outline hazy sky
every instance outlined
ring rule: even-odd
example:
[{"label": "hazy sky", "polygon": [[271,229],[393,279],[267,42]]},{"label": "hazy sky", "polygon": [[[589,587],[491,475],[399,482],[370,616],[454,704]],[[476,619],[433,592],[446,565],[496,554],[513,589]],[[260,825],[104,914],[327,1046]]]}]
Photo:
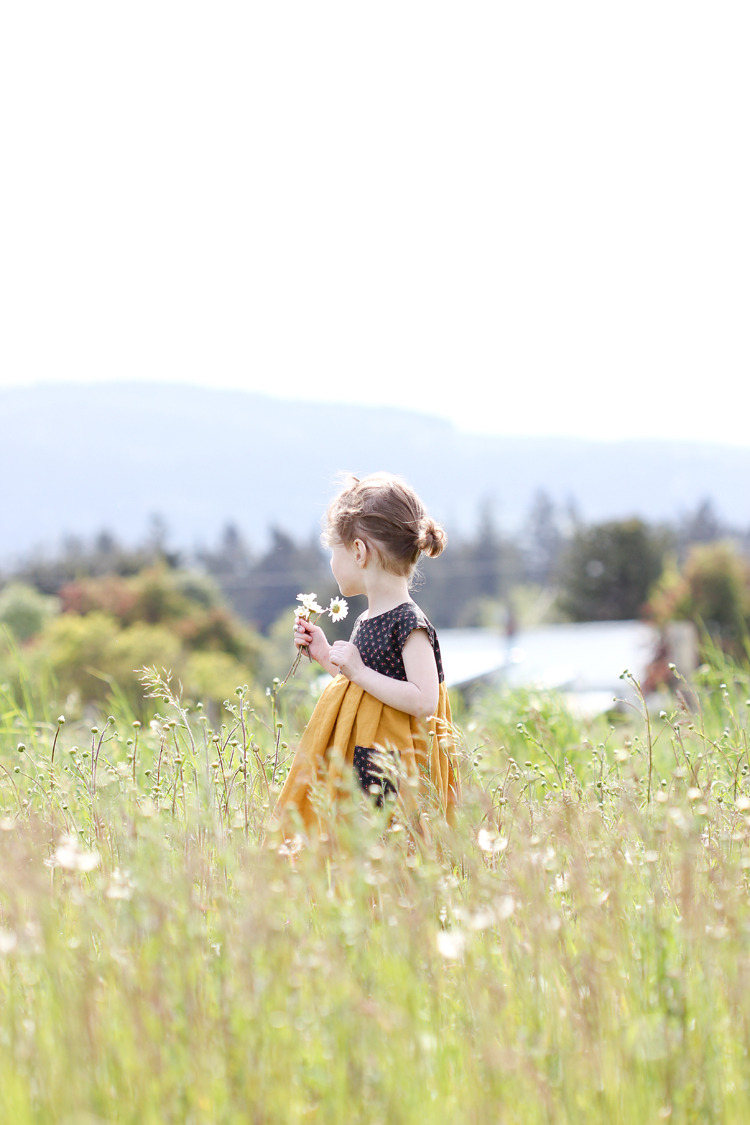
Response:
[{"label": "hazy sky", "polygon": [[42,382],[138,379],[206,383],[298,397],[394,404],[446,414],[466,428],[512,433],[695,437],[750,443],[750,339],[748,333],[750,238],[750,147],[748,141],[750,6],[739,3],[641,2],[340,2],[54,2],[4,4],[0,18],[0,137],[2,144],[0,267],[0,387]]}]

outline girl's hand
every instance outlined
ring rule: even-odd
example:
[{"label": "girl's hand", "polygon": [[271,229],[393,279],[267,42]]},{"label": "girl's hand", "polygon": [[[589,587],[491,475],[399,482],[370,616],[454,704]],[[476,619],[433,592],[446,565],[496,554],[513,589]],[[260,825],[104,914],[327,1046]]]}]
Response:
[{"label": "girl's hand", "polygon": [[331,665],[349,679],[356,682],[357,676],[365,667],[358,649],[353,643],[339,640],[330,648],[328,660]]},{"label": "girl's hand", "polygon": [[325,667],[328,663],[328,658],[330,647],[323,631],[320,627],[300,618],[295,618],[295,625],[294,642],[298,649],[305,648],[312,658]]}]

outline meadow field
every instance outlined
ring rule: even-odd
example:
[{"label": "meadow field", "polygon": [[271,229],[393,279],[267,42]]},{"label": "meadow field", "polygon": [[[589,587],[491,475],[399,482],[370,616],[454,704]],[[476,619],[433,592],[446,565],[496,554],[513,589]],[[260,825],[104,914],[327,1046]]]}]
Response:
[{"label": "meadow field", "polygon": [[243,687],[221,709],[187,700],[154,669],[142,677],[150,711],[140,717],[117,692],[99,721],[63,721],[21,674],[21,697],[6,684],[0,695],[0,1122],[10,1125],[350,1123],[541,1123],[746,1122],[750,1117],[750,791],[747,736],[750,674],[714,650],[689,700],[676,696],[668,714],[613,714],[588,726],[573,719],[555,696],[496,691],[456,709],[463,789],[459,822],[448,829],[426,799],[420,830],[353,791],[333,813],[321,806],[323,833],[310,843],[275,830],[269,814],[313,699],[307,686],[293,682],[263,698]]}]

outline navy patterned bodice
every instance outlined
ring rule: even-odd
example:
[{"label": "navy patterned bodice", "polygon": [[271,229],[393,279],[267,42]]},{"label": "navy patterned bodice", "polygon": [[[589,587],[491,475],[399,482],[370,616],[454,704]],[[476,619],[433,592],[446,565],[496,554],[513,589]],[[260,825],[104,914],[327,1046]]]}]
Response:
[{"label": "navy patterned bodice", "polygon": [[363,613],[355,622],[350,641],[358,648],[364,664],[369,668],[397,680],[407,681],[402,654],[404,644],[414,629],[425,629],[433,649],[440,683],[445,681],[438,639],[434,628],[420,608],[414,602],[406,602],[370,619]]}]

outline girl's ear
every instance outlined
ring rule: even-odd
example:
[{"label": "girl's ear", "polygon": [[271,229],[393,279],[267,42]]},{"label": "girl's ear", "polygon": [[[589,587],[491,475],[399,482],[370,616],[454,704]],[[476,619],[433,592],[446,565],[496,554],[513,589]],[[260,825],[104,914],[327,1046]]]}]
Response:
[{"label": "girl's ear", "polygon": [[368,552],[367,545],[363,540],[357,538],[352,545],[356,562],[359,567],[364,567],[367,563],[367,556]]}]

